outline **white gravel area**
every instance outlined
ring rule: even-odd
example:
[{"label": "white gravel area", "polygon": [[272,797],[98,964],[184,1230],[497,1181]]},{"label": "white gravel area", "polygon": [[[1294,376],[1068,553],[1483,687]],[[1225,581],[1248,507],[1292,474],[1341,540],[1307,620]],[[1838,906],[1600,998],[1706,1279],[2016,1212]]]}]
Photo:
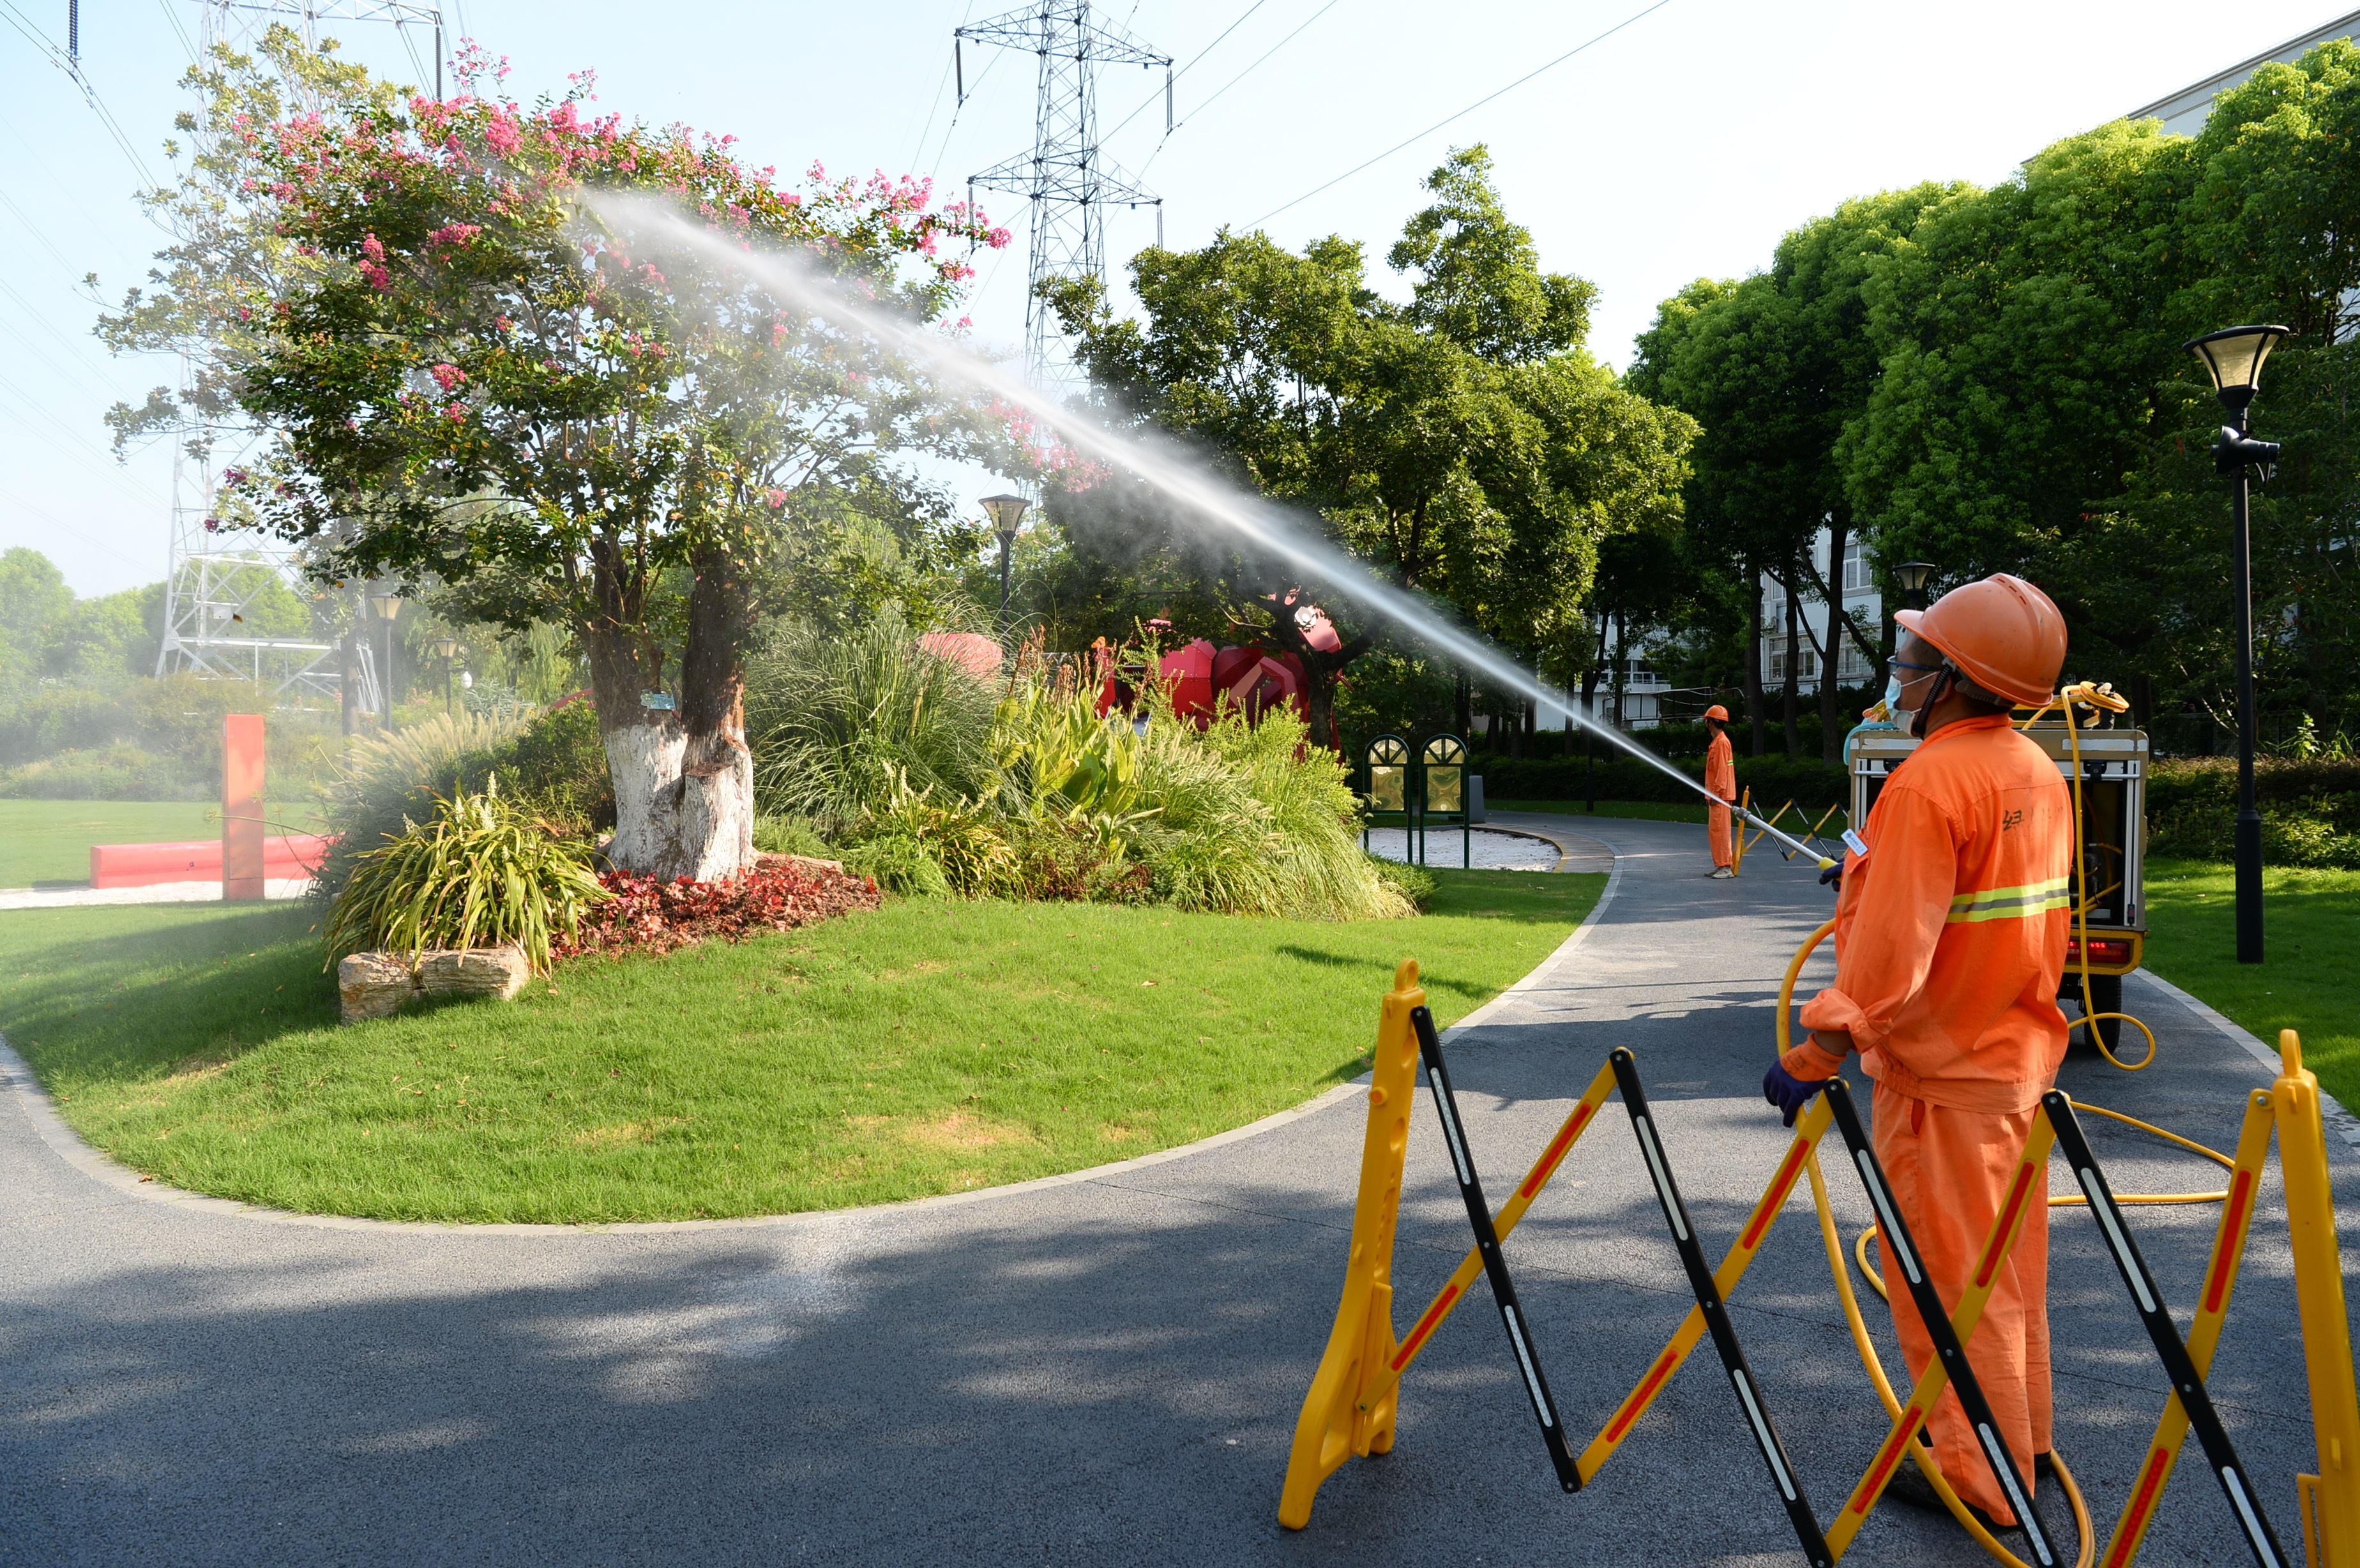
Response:
[{"label": "white gravel area", "polygon": [[[1557,848],[1548,842],[1525,835],[1479,827],[1473,828],[1469,855],[1472,868],[1553,872],[1561,858]],[[1426,864],[1430,867],[1457,868],[1461,861],[1460,828],[1432,829],[1426,833]],[[1376,828],[1368,834],[1368,847],[1376,856],[1402,863],[1411,859],[1405,829]]]},{"label": "white gravel area", "polygon": [[[34,909],[98,905],[119,905],[221,901],[223,886],[218,878],[209,881],[180,882],[101,889],[81,887],[0,889],[0,909]],[[309,891],[311,877],[266,880],[265,898],[274,900],[300,898]]]}]

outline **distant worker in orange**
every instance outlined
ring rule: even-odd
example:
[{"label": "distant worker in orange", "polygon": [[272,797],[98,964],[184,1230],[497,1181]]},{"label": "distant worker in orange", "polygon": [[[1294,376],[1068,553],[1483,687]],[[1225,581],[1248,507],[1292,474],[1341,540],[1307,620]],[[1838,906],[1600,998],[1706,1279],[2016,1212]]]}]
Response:
[{"label": "distant worker in orange", "polygon": [[[2010,704],[2047,702],[2061,668],[2068,637],[2060,613],[2037,586],[2001,573],[1958,588],[1926,610],[1897,613],[1906,635],[1892,663],[1902,682],[1894,719],[1923,744],[1889,777],[1843,869],[1835,926],[1836,980],[1801,1009],[1811,1038],[1787,1051],[1765,1079],[1765,1094],[1792,1119],[1855,1049],[1873,1081],[1873,1141],[1925,1266],[1947,1308],[1960,1299],[2014,1173],[2038,1103],[2063,1061],[2069,1030],[2056,1001],[2068,934],[2073,827],[2069,793],[2054,762],[2010,724]],[[2034,1203],[1967,1351],[2030,1497],[2035,1461],[2051,1454],[2051,1375],[2047,1307],[2048,1208]],[[1928,1421],[1932,1455],[1959,1495],[2003,1528],[2016,1522],[1950,1389]],[[1891,1293],[1896,1332],[1914,1381],[1928,1366],[1932,1347],[1907,1290]],[[1901,1500],[1939,1507],[1924,1480],[1905,1472]],[[1896,1278],[1890,1238],[1882,1238],[1888,1279]]]},{"label": "distant worker in orange", "polygon": [[1732,807],[1738,799],[1732,745],[1725,729],[1730,717],[1726,707],[1715,702],[1705,711],[1704,718],[1711,735],[1706,757],[1705,786],[1714,801],[1709,808],[1709,832],[1714,868],[1709,875],[1714,878],[1734,877],[1734,847]]}]

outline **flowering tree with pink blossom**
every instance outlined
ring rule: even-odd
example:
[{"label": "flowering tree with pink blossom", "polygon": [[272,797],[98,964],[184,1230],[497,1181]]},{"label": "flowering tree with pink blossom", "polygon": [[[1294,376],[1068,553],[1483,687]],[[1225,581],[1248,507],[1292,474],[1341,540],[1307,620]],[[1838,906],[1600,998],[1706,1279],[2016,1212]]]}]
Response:
[{"label": "flowering tree with pink blossom", "polygon": [[504,94],[505,64],[463,49],[455,98],[400,97],[346,67],[328,91],[280,110],[257,82],[307,69],[293,38],[273,35],[268,70],[226,56],[203,132],[273,267],[203,274],[204,289],[164,287],[133,305],[154,315],[204,316],[236,347],[224,360],[224,397],[273,435],[268,456],[232,473],[224,517],[314,547],[329,572],[446,583],[475,615],[515,626],[553,618],[571,625],[587,659],[617,802],[617,863],[653,876],[727,876],[751,859],[752,767],[742,730],[742,649],[756,618],[791,593],[847,591],[882,530],[933,517],[935,547],[960,546],[949,512],[897,459],[920,450],[1022,469],[1036,461],[1005,424],[934,385],[922,367],[786,307],[745,270],[678,241],[674,213],[736,246],[785,251],[866,301],[938,321],[963,293],[971,246],[1008,241],[963,204],[935,210],[924,180],[833,179],[814,165],[792,189],[738,157],[732,141],[595,112],[586,73],[562,97],[523,106]]}]

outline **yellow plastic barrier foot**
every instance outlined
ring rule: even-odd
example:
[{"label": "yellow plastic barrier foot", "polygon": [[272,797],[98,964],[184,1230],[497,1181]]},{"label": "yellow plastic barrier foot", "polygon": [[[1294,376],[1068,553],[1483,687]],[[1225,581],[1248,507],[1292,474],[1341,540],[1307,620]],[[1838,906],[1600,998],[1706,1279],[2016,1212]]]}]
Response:
[{"label": "yellow plastic barrier foot", "polygon": [[1298,1530],[1307,1524],[1317,1488],[1348,1457],[1389,1452],[1394,1439],[1397,1391],[1393,1388],[1363,1408],[1363,1385],[1395,1352],[1390,1279],[1417,1055],[1410,1015],[1426,1002],[1415,960],[1404,960],[1381,1009],[1358,1193],[1344,1287],[1334,1325],[1298,1418],[1278,1513],[1281,1525]]},{"label": "yellow plastic barrier foot", "polygon": [[2279,1148],[2300,1322],[2320,1468],[2317,1475],[2302,1477],[2306,1541],[2313,1568],[2360,1568],[2360,1410],[2342,1277],[2318,1081],[2302,1064],[2300,1038],[2292,1029],[2280,1031],[2281,1073],[2268,1091]]}]

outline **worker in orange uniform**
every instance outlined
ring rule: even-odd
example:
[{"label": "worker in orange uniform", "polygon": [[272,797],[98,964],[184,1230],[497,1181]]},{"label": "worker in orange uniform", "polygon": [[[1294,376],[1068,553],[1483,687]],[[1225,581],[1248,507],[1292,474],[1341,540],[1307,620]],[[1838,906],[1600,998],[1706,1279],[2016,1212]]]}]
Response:
[{"label": "worker in orange uniform", "polygon": [[[1923,744],[1891,774],[1842,872],[1835,927],[1836,980],[1801,1009],[1810,1038],[1785,1053],[1765,1080],[1765,1095],[1792,1119],[1855,1049],[1874,1082],[1872,1137],[1909,1232],[1947,1310],[1960,1299],[2021,1156],[2041,1094],[2051,1086],[2067,1048],[2067,1022],[2056,1001],[2068,935],[2073,826],[2069,794],[2054,763],[2011,724],[2010,704],[2047,702],[2061,668],[2068,637],[2060,613],[2038,588],[2001,573],[1954,590],[1926,610],[1897,613],[1907,635],[1893,662],[1902,683],[1894,718]],[[2047,1305],[2048,1208],[2032,1205],[1967,1354],[2031,1497],[2034,1462],[2051,1454],[2051,1377]],[[1946,1389],[1928,1423],[1932,1454],[1953,1489],[2001,1528],[2016,1522],[1951,1390]],[[1932,1346],[1907,1290],[1891,1291],[1896,1330],[1914,1380],[1926,1370]],[[1893,1491],[1903,1501],[1940,1506],[1919,1475]],[[1881,1238],[1888,1279],[1895,1278],[1890,1238]]]},{"label": "worker in orange uniform", "polygon": [[1725,706],[1715,702],[1705,711],[1704,718],[1711,735],[1706,757],[1705,787],[1714,801],[1709,807],[1709,830],[1714,869],[1708,875],[1714,878],[1727,878],[1735,876],[1732,806],[1736,802],[1737,789],[1732,745],[1725,729],[1730,716]]}]

